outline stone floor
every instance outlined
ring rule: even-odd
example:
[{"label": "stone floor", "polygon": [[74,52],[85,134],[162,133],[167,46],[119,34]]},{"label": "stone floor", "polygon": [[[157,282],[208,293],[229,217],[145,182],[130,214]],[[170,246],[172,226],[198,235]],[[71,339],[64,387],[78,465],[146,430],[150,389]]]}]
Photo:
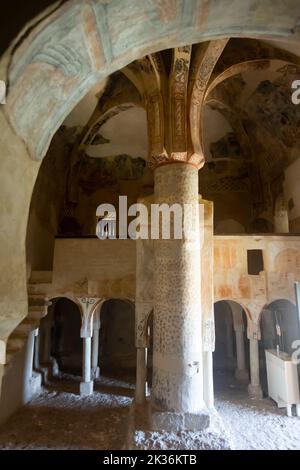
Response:
[{"label": "stone floor", "polygon": [[247,393],[247,387],[243,387],[237,384],[236,380],[229,380],[226,376],[223,381],[221,376],[215,378],[216,397],[215,406],[222,418],[223,422],[235,449],[248,450],[285,450],[289,449],[296,450],[300,450],[300,417],[287,417],[285,409],[279,409],[273,400],[267,398],[259,400],[255,400],[250,398]]},{"label": "stone floor", "polygon": [[88,397],[80,397],[78,393],[80,378],[64,376],[60,379],[51,382],[40,395],[14,415],[6,424],[5,428],[0,428],[0,449],[100,449],[113,450],[122,449],[127,431],[126,420],[134,393],[134,386],[127,382],[113,379],[101,378],[95,385],[95,391],[93,395]]},{"label": "stone floor", "polygon": [[[47,386],[40,395],[14,415],[0,430],[0,449],[97,449],[114,450],[121,449],[124,444],[127,430],[127,416],[134,392],[134,385],[127,380],[110,379],[103,377],[96,383],[94,396],[88,397],[80,397],[77,392],[80,378],[65,376]],[[233,381],[224,381],[222,386],[216,385],[216,407],[222,417],[235,449],[300,449],[300,418],[285,416],[284,410],[279,410],[271,400],[266,399],[257,401],[249,399],[244,388],[240,387]]]}]

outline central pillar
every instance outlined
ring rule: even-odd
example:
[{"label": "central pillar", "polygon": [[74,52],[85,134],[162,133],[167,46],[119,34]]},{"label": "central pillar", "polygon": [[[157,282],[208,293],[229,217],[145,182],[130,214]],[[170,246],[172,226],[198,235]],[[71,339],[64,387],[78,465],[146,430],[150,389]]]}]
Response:
[{"label": "central pillar", "polygon": [[198,171],[196,167],[185,163],[171,163],[156,167],[155,174],[155,204],[179,204],[182,210],[183,218],[187,220],[188,226],[183,230],[182,239],[175,239],[172,222],[170,239],[159,239],[154,242],[155,265],[154,296],[153,365],[152,405],[154,409],[170,412],[180,415],[179,421],[183,424],[175,425],[179,429],[202,429],[208,425],[208,415],[204,413],[202,355],[202,347],[200,285],[200,244],[199,221],[198,186]]}]

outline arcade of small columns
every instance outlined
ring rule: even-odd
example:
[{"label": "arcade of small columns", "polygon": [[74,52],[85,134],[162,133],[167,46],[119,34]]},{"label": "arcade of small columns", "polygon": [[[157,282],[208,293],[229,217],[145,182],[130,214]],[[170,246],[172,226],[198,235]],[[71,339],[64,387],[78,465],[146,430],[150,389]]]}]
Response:
[{"label": "arcade of small columns", "polygon": [[[81,317],[81,324],[80,335],[83,341],[83,353],[82,376],[82,380],[80,384],[80,394],[84,396],[89,395],[93,393],[93,380],[100,376],[100,370],[98,365],[99,347],[100,313],[101,307],[106,300],[93,297],[79,297],[66,295],[65,297],[74,302],[78,307]],[[29,336],[29,346],[30,354],[29,363],[34,365],[34,368],[38,371],[42,371],[48,375],[48,367],[52,360],[51,355],[51,329],[53,325],[53,318],[48,314],[43,320],[43,324],[41,328],[34,329]],[[40,329],[42,328],[43,334],[43,342],[40,341]],[[52,370],[53,375],[55,375],[54,371]]]},{"label": "arcade of small columns", "polygon": [[[100,377],[99,356],[99,332],[101,324],[101,308],[106,298],[65,296],[76,304],[81,314],[81,328],[80,333],[83,343],[82,372],[82,380],[80,384],[80,395],[85,396],[93,394],[93,382]],[[236,347],[236,367],[235,376],[238,381],[246,383],[250,380],[248,387],[249,395],[258,398],[262,396],[259,374],[259,357],[258,334],[252,332],[249,338],[250,370],[250,378],[246,363],[246,346],[244,336],[245,327],[243,319],[243,309],[241,305],[231,301],[226,301],[230,307],[232,315]],[[30,377],[33,373],[33,369],[48,374],[50,366],[52,369],[51,374],[55,375],[56,364],[52,364],[51,351],[51,329],[53,325],[53,320],[49,314],[43,320],[43,325],[31,332],[28,338],[28,364],[31,369]],[[196,328],[194,341],[198,344],[189,350],[187,356],[180,356],[190,361],[197,359],[197,381],[191,385],[192,389],[202,393],[203,398],[202,405],[213,409],[214,403],[212,376],[212,359],[206,361],[207,354],[200,349],[202,343],[199,334],[200,325],[198,319],[191,322]],[[136,403],[143,404],[148,396],[147,373],[147,347],[141,347],[137,344],[136,382],[135,399]],[[228,358],[233,358],[232,325],[228,322],[226,326],[226,346]],[[176,366],[173,364],[173,371],[162,369],[162,376],[169,372],[178,375],[177,379],[179,384],[184,365],[177,366],[180,370],[176,373]],[[144,327],[147,343],[149,339],[148,321]],[[256,327],[247,316],[248,326],[248,331]],[[198,397],[196,394],[195,407],[199,407]],[[211,380],[206,381],[206,375],[211,375]],[[157,386],[159,400],[162,394]],[[185,388],[190,392],[190,388],[184,383]],[[160,364],[154,363],[158,369]],[[41,341],[41,328],[43,336]],[[199,308],[199,303],[195,308]],[[198,318],[200,318],[198,309]]]}]

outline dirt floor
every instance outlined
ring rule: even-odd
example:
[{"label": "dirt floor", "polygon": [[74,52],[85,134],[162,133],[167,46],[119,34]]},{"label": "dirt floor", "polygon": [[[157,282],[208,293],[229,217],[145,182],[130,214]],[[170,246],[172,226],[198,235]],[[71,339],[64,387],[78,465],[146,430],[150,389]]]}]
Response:
[{"label": "dirt floor", "polygon": [[[80,397],[78,393],[80,378],[63,375],[62,379],[57,379],[45,388],[41,394],[20,410],[0,430],[0,449],[94,449],[117,450],[123,447],[127,430],[127,416],[134,392],[134,385],[127,380],[110,379],[103,377],[95,383],[95,393],[89,397]],[[300,418],[294,417],[289,418],[285,414],[285,410],[279,410],[271,400],[265,399],[256,401],[248,398],[245,388],[240,387],[233,381],[223,381],[223,386],[216,386],[216,408],[219,412],[235,449],[300,449]]]}]

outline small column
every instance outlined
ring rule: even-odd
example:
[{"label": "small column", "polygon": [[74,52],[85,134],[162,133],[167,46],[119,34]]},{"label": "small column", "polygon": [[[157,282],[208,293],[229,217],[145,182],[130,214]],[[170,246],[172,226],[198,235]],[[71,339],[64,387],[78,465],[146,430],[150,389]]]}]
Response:
[{"label": "small column", "polygon": [[94,324],[93,332],[92,345],[92,378],[95,379],[99,378],[100,374],[100,369],[98,365],[99,357],[99,333],[100,325]]},{"label": "small column", "polygon": [[91,379],[91,337],[84,337],[83,340],[83,380],[80,384],[80,394],[83,396],[91,395],[93,392],[93,382]]},{"label": "small column", "polygon": [[235,374],[236,379],[239,381],[244,382],[248,382],[249,380],[249,376],[248,371],[246,368],[245,354],[244,337],[244,331],[243,327],[239,327],[235,329],[236,342],[237,362],[237,368]]},{"label": "small column", "polygon": [[147,390],[147,348],[137,348],[137,356],[136,377],[136,381],[135,400],[137,404],[142,404],[145,402]]},{"label": "small column", "polygon": [[250,338],[249,343],[250,341],[250,370],[251,382],[248,387],[248,392],[251,397],[256,398],[262,398],[263,394],[262,395],[262,390],[260,385],[259,368],[259,352],[258,339],[254,338]]},{"label": "small column", "polygon": [[40,362],[39,358],[40,350],[40,340],[39,329],[36,329],[35,331],[35,335],[34,354],[34,368],[35,370],[39,370],[40,368]]},{"label": "small column", "polygon": [[213,373],[213,356],[212,351],[204,351],[203,354],[203,379],[204,385],[205,385],[203,390],[204,396],[204,400],[208,409],[213,409],[214,407],[214,396]]},{"label": "small column", "polygon": [[29,333],[27,343],[27,355],[26,359],[27,367],[28,378],[31,378],[33,375],[33,369],[34,353],[35,333],[36,330],[34,330]]}]

